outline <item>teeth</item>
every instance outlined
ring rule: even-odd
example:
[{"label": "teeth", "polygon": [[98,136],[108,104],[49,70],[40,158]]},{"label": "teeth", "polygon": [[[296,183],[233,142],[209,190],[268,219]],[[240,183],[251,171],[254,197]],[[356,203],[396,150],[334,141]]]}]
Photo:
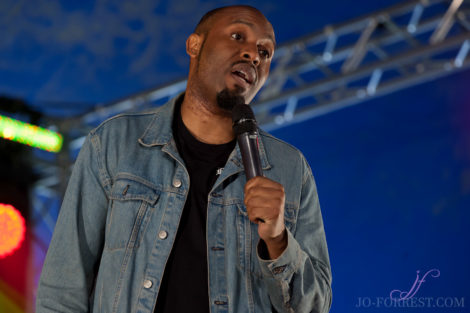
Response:
[{"label": "teeth", "polygon": [[242,71],[235,71],[235,73],[239,75],[241,77],[247,82],[249,83],[249,82],[246,77],[247,77],[246,73]]}]

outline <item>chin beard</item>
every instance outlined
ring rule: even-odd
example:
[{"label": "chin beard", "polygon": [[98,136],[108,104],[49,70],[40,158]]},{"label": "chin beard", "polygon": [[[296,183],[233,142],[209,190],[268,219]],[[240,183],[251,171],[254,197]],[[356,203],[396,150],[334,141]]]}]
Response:
[{"label": "chin beard", "polygon": [[216,98],[218,107],[224,111],[226,113],[231,114],[234,107],[239,104],[245,104],[245,98],[240,94],[243,92],[243,88],[237,86],[236,85],[235,90],[230,90],[226,88],[219,92],[217,94]]}]

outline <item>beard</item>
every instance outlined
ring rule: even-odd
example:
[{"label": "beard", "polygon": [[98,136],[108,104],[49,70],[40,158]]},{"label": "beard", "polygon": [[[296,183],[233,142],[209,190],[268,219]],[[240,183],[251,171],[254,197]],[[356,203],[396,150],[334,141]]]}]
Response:
[{"label": "beard", "polygon": [[234,107],[239,104],[245,104],[245,99],[241,94],[244,90],[243,88],[239,86],[235,86],[235,90],[230,90],[226,88],[221,91],[217,93],[216,98],[217,102],[217,106],[226,113],[231,114]]}]

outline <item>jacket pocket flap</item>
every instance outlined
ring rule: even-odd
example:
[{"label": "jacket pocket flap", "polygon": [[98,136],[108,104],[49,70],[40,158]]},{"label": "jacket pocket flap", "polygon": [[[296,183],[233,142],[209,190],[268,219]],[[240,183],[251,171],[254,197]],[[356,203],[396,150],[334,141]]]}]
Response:
[{"label": "jacket pocket flap", "polygon": [[160,191],[153,187],[151,187],[151,184],[129,178],[118,178],[114,183],[111,192],[110,198],[114,200],[140,200],[145,201],[152,205],[155,204],[159,197]]}]

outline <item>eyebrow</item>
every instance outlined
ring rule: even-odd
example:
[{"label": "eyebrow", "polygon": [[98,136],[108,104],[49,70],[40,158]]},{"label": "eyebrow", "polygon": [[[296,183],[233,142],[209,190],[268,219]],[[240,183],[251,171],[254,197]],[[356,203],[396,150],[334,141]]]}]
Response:
[{"label": "eyebrow", "polygon": [[[230,21],[229,25],[236,24],[243,24],[249,26],[250,28],[254,28],[254,24],[243,20],[235,20],[231,22]],[[275,46],[276,46],[276,42],[274,38],[271,34],[266,34],[266,37],[272,41],[274,45]]]}]

